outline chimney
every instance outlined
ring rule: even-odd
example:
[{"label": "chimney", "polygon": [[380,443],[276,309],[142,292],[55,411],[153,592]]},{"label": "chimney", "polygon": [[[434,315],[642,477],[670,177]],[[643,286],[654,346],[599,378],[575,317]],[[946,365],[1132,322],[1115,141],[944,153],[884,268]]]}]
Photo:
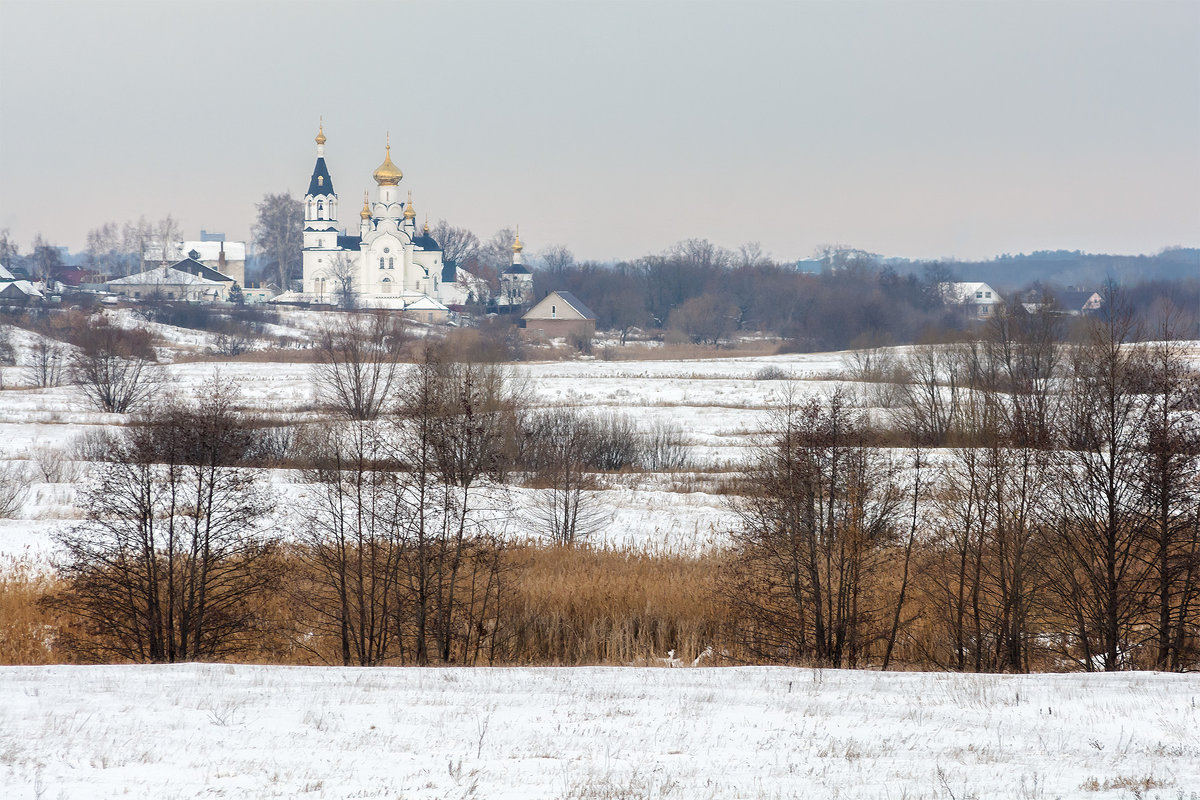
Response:
[{"label": "chimney", "polygon": [[218,267],[218,271],[222,274],[226,274],[226,258],[224,248],[224,241],[223,238],[220,244]]}]

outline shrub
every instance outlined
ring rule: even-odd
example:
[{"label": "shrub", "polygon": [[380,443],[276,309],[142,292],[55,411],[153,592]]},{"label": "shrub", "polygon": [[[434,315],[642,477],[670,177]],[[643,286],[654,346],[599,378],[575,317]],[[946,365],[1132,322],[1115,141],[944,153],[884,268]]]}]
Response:
[{"label": "shrub", "polygon": [[643,438],[642,452],[639,461],[642,468],[653,471],[671,471],[684,469],[689,461],[689,450],[683,428],[677,423],[658,421]]},{"label": "shrub", "polygon": [[754,374],[753,378],[760,381],[773,380],[787,380],[789,377],[787,373],[779,367],[774,365],[768,365],[761,368]]}]

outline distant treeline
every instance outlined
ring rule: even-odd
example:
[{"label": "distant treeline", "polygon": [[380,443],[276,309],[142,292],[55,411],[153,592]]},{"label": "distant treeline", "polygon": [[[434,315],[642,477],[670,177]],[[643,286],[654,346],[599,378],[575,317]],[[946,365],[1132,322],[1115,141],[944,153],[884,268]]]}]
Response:
[{"label": "distant treeline", "polygon": [[[703,240],[688,240],[661,254],[613,265],[559,261],[534,271],[535,296],[566,288],[585,301],[597,315],[597,328],[626,334],[633,329],[659,329],[681,333],[694,341],[716,343],[737,332],[763,332],[782,336],[793,350],[809,351],[951,339],[971,329],[975,320],[961,308],[944,304],[938,285],[951,280],[986,280],[1010,300],[1018,299],[1014,290],[1036,290],[1039,297],[1067,286],[1060,276],[1074,274],[1050,269],[1040,273],[1035,265],[1057,263],[1024,256],[981,263],[938,262],[889,264],[866,252],[844,249],[827,251],[819,261],[819,271],[803,272],[794,264],[728,251]],[[1151,317],[1155,303],[1167,298],[1183,309],[1200,309],[1200,271],[1195,260],[1200,251],[1176,250],[1148,257],[1071,256],[1081,263],[1138,264],[1142,267],[1100,270],[1086,288],[1101,290],[1107,275],[1127,275],[1126,295],[1137,313]]]}]

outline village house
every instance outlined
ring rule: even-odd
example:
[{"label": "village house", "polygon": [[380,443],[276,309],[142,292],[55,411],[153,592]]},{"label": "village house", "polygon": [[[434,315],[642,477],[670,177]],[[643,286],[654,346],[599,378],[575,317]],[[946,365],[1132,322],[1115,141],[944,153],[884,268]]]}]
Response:
[{"label": "village house", "polygon": [[1100,293],[1093,291],[1070,289],[1054,293],[1053,296],[1062,312],[1072,316],[1076,316],[1100,310],[1103,306],[1103,299]]},{"label": "village house", "polygon": [[552,291],[522,316],[518,326],[531,338],[546,339],[574,336],[589,340],[594,336],[596,328],[596,315],[584,304],[570,292],[562,291]]},{"label": "village house", "polygon": [[177,300],[191,302],[207,302],[226,301],[235,283],[232,278],[221,275],[219,281],[187,270],[197,267],[208,272],[208,268],[186,259],[172,266],[163,266],[125,277],[108,281],[104,286],[108,291],[133,299]]},{"label": "village house", "polygon": [[40,286],[29,280],[19,278],[2,265],[0,265],[0,300],[5,304],[25,305],[31,302],[43,300],[44,295]]},{"label": "village house", "polygon": [[155,267],[167,266],[166,262],[176,262],[186,259],[199,264],[230,278],[244,288],[245,280],[246,244],[242,242],[224,240],[223,234],[212,234],[202,231],[201,241],[177,241],[169,244],[164,255],[162,245],[155,243],[149,244],[143,253],[143,268],[149,270]]},{"label": "village house", "polygon": [[981,319],[990,319],[1004,299],[986,282],[952,282],[939,284],[939,290],[944,303],[951,306],[959,306],[968,318]]}]

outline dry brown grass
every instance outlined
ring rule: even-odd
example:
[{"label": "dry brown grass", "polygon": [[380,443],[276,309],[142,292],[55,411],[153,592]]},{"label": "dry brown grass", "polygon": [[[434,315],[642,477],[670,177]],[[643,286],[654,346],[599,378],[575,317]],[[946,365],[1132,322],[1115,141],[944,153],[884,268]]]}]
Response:
[{"label": "dry brown grass", "polygon": [[572,547],[523,547],[512,552],[517,575],[510,598],[509,619],[515,633],[510,653],[519,663],[582,664],[654,663],[673,649],[677,657],[689,662],[711,645],[718,649],[731,622],[729,605],[717,594],[716,572],[720,567],[720,559]]},{"label": "dry brown grass", "polygon": [[[709,647],[715,652],[704,664],[749,663],[769,658],[746,644],[762,631],[744,609],[745,597],[766,597],[754,582],[738,581],[731,553],[719,549],[699,555],[517,543],[503,549],[500,609],[482,622],[487,654],[478,662],[505,665],[663,665],[672,650],[677,663],[688,664]],[[341,663],[338,640],[298,598],[315,595],[312,574],[295,550],[283,552],[282,582],[273,592],[255,599],[257,624],[244,651],[225,660],[280,665]],[[39,600],[64,588],[54,577],[24,561],[0,561],[0,664],[47,664],[71,662],[72,654],[59,646],[60,633],[82,634]],[[953,655],[946,618],[932,574],[943,568],[919,553],[914,564],[891,669],[953,669]],[[895,550],[884,557],[861,599],[865,612],[861,666],[878,668],[900,583],[903,555]],[[1057,671],[1064,668],[1050,653],[1036,652],[1029,666],[1035,671]],[[412,653],[388,659],[387,664],[409,663]]]},{"label": "dry brown grass", "polygon": [[[501,644],[496,653],[496,664],[657,664],[673,649],[678,659],[689,662],[710,645],[720,651],[725,630],[732,624],[727,605],[715,591],[719,559],[583,548],[516,545],[508,549],[507,588],[503,600]],[[0,565],[0,664],[47,664],[71,662],[71,654],[55,645],[69,622],[38,601],[64,587],[54,576],[17,560]],[[293,604],[296,586],[286,583],[280,590],[258,600],[259,629],[251,646],[232,660],[247,663],[300,664],[338,663],[337,644],[316,635],[305,610]],[[288,571],[292,582],[305,579],[295,563]]]},{"label": "dry brown grass", "polygon": [[0,559],[0,665],[38,665],[66,662],[65,655],[54,648],[55,639],[65,623],[58,615],[42,607],[38,601],[44,596],[55,589],[58,582],[49,571],[37,569],[24,559]]}]

